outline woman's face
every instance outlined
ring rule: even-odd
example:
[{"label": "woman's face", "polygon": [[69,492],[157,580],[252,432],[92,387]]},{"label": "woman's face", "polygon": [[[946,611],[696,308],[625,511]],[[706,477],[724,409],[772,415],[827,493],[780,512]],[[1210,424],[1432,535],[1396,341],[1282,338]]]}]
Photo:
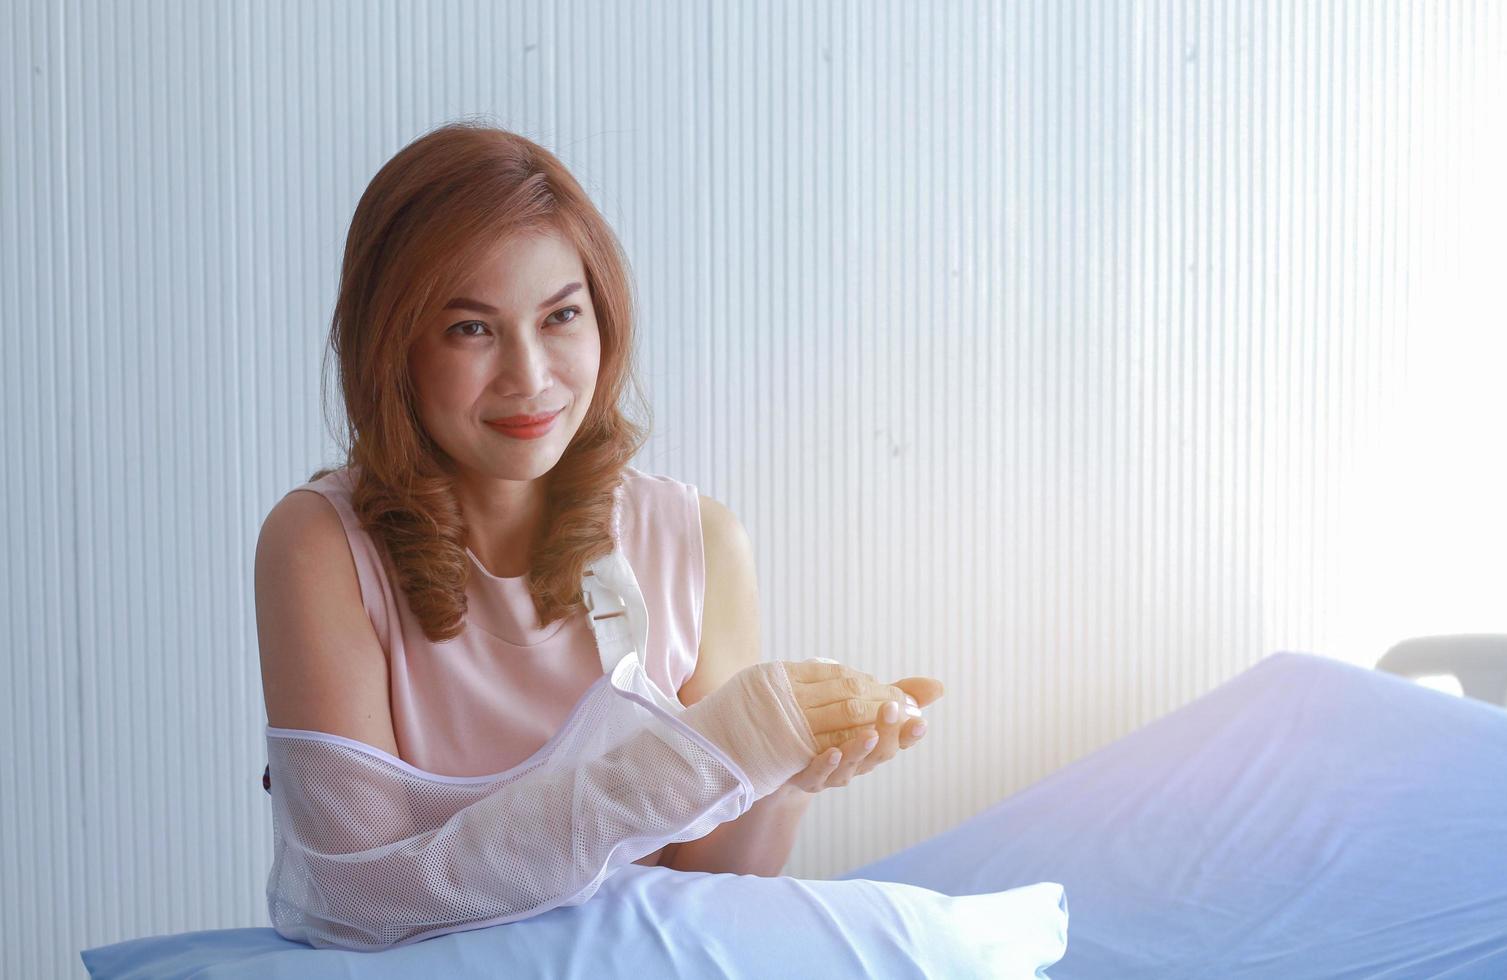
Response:
[{"label": "woman's face", "polygon": [[[470,476],[527,482],[545,474],[556,464],[581,424],[592,401],[600,360],[600,338],[583,265],[574,245],[554,231],[530,236],[516,236],[500,243],[453,293],[428,312],[408,357],[421,422],[432,439]],[[558,413],[547,429],[509,429],[492,423],[518,416]]]}]

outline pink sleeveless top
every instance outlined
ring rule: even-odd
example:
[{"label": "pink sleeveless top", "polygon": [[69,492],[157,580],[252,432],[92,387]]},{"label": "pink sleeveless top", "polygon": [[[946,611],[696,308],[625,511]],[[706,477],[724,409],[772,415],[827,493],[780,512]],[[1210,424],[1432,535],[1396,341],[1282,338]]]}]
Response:
[{"label": "pink sleeveless top", "polygon": [[[528,758],[562,726],[574,704],[603,671],[584,607],[541,630],[524,579],[492,576],[469,549],[468,612],[461,634],[447,642],[431,643],[414,617],[381,544],[362,528],[350,502],[355,472],[347,466],[297,488],[325,495],[341,517],[354,560],[364,604],[388,657],[391,710],[400,758],[417,767],[441,775],[473,776],[499,773]],[[698,492],[695,486],[626,466],[623,479],[620,546],[640,585],[650,615],[645,671],[671,697],[694,672],[698,656],[705,572]]]}]

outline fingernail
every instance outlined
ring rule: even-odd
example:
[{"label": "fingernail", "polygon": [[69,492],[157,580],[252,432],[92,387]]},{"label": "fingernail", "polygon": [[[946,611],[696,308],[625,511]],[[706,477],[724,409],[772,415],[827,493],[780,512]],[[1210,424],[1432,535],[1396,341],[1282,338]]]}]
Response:
[{"label": "fingernail", "polygon": [[922,737],[925,733],[927,729],[926,722],[922,721],[914,724],[912,731],[913,737],[918,738]]},{"label": "fingernail", "polygon": [[824,764],[828,766],[835,766],[840,759],[841,755],[839,750],[833,749],[827,753],[824,760]]},{"label": "fingernail", "polygon": [[875,733],[870,733],[863,744],[866,751],[871,750],[876,746],[879,739],[877,732]]},{"label": "fingernail", "polygon": [[882,710],[882,715],[883,721],[887,724],[893,724],[899,720],[900,714],[900,710],[898,702],[890,701],[885,704]]}]

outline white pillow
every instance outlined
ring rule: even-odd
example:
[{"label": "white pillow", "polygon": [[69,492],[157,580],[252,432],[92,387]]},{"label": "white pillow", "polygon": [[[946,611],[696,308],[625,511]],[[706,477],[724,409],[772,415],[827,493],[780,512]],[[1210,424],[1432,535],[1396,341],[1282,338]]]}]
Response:
[{"label": "white pillow", "polygon": [[623,978],[812,976],[882,978],[1036,978],[1065,954],[1068,911],[1063,886],[1044,882],[993,893],[952,897],[920,886],[858,879],[833,881],[694,872],[629,864],[609,877],[594,897],[578,907],[558,908],[526,920],[450,934],[374,953],[316,949],[283,939],[270,928],[218,930],[139,939],[83,951],[83,961],[95,980],[155,977],[240,978],[255,980],[340,978],[479,977]]}]

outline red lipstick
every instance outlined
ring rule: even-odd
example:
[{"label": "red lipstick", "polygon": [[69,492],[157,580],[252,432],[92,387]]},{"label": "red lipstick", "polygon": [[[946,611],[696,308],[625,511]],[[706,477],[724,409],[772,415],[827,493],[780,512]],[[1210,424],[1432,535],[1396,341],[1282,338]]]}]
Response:
[{"label": "red lipstick", "polygon": [[497,431],[514,438],[533,439],[544,435],[552,429],[556,420],[564,409],[551,414],[539,415],[523,415],[485,421],[485,423]]}]

